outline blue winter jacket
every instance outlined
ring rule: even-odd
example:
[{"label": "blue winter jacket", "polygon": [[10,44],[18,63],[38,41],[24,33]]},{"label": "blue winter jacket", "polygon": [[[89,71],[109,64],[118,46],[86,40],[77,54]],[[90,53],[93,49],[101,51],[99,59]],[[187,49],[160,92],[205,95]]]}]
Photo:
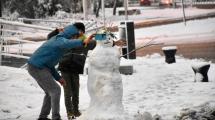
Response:
[{"label": "blue winter jacket", "polygon": [[74,26],[72,25],[68,25],[70,26],[65,27],[63,32],[62,32],[55,36],[51,38],[39,47],[33,54],[28,61],[28,64],[32,65],[40,69],[47,68],[49,69],[55,80],[60,80],[61,77],[55,68],[59,61],[62,57],[64,53],[65,53],[72,48],[78,47],[83,45],[82,41],[78,39],[76,40],[70,40],[70,38],[74,35],[80,34],[79,33],[78,29]]}]

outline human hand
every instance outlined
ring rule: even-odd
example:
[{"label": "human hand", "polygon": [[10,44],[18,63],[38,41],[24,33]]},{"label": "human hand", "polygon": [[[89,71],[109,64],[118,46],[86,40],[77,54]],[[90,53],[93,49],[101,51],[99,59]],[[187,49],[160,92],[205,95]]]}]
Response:
[{"label": "human hand", "polygon": [[59,80],[58,81],[62,86],[66,86],[66,81],[62,78]]},{"label": "human hand", "polygon": [[64,30],[64,28],[60,27],[61,28],[57,28],[59,32],[63,32]]},{"label": "human hand", "polygon": [[122,46],[120,47],[125,46],[126,46],[126,41],[121,39],[120,40],[114,41],[114,45],[118,46]]},{"label": "human hand", "polygon": [[95,33],[92,34],[83,41],[84,45],[87,46],[92,39],[94,36],[95,38]]},{"label": "human hand", "polygon": [[77,38],[83,41],[87,38],[84,34],[78,37],[80,38]]}]

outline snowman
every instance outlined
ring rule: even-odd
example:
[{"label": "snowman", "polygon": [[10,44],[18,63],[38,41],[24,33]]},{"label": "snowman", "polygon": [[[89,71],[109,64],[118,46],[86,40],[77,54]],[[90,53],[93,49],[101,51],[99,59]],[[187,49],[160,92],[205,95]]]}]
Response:
[{"label": "snowman", "polygon": [[88,91],[90,98],[90,103],[89,107],[86,111],[79,119],[80,120],[124,120],[123,114],[124,112],[123,103],[122,105],[123,90],[122,79],[119,71],[120,61],[120,52],[118,48],[114,46],[113,45],[113,38],[110,34],[106,33],[104,34],[96,34],[95,37],[97,44],[94,50],[90,53],[88,61],[88,81],[87,83]]}]

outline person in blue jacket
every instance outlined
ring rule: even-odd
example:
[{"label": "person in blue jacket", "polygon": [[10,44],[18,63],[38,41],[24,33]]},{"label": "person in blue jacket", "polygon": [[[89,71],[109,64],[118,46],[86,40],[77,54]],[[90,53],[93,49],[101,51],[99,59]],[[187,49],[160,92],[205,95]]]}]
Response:
[{"label": "person in blue jacket", "polygon": [[66,52],[72,48],[81,47],[79,46],[84,46],[90,42],[92,38],[86,38],[86,40],[74,39],[71,38],[79,38],[81,34],[82,36],[83,34],[83,30],[77,26],[73,25],[70,25],[66,27],[65,26],[64,30],[57,35],[53,37],[52,37],[38,48],[33,54],[28,61],[28,71],[31,76],[37,81],[38,85],[42,88],[45,93],[45,94],[42,107],[38,120],[50,120],[47,115],[49,115],[51,110],[52,110],[52,120],[61,120],[61,117],[59,113],[60,109],[60,99],[61,91],[60,86],[56,83],[58,82],[63,86],[67,85],[66,84],[65,80],[63,79],[57,71],[55,67]]}]

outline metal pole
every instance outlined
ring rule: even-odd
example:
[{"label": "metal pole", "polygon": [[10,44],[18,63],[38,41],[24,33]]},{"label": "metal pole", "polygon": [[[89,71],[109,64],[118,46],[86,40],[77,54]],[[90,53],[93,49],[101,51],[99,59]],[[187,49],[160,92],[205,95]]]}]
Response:
[{"label": "metal pole", "polygon": [[3,46],[3,42],[4,42],[2,37],[3,33],[2,32],[3,26],[4,25],[0,24],[1,28],[0,26],[0,65],[2,65],[2,54]]},{"label": "metal pole", "polygon": [[105,18],[106,20],[105,15],[105,5],[104,0],[102,0],[102,8],[103,18],[104,28],[106,25]]},{"label": "metal pole", "polygon": [[193,7],[193,0],[191,0],[191,7]]},{"label": "metal pole", "polygon": [[[130,52],[129,51],[128,46],[128,32],[127,27],[128,13],[128,1],[126,0],[124,0],[125,14],[125,34],[127,46],[127,50],[126,48],[127,52],[126,53]],[[129,59],[129,54],[127,54],[127,59]]]},{"label": "metal pole", "polygon": [[87,14],[87,0],[83,0],[83,10],[84,16],[84,20],[87,20],[88,19]]},{"label": "metal pole", "polygon": [[2,0],[0,0],[0,17],[2,17],[2,8],[3,4],[2,6]]},{"label": "metal pole", "polygon": [[173,8],[176,8],[176,0],[173,0]]},{"label": "metal pole", "polygon": [[[2,37],[2,29],[3,25],[1,23],[0,26],[1,27],[0,30],[0,64],[1,66],[2,58],[2,53],[1,55],[2,51],[2,46],[3,42]],[[2,0],[0,0],[0,19],[2,16],[2,4],[1,6],[2,1],[1,3]]]},{"label": "metal pole", "polygon": [[[0,65],[2,65],[2,53],[3,45],[2,32],[3,26],[4,25],[0,24]],[[2,0],[0,0],[0,19],[2,16]]]},{"label": "metal pole", "polygon": [[124,0],[125,13],[125,19],[127,22],[128,18],[128,0]]},{"label": "metal pole", "polygon": [[184,0],[182,0],[182,4],[183,16],[183,20],[186,27],[186,20],[185,11],[184,4]]},{"label": "metal pole", "polygon": [[[128,31],[127,24],[128,26],[127,20],[126,18],[125,23],[125,29],[126,39],[127,49],[126,50],[128,51],[126,52],[129,53],[129,47],[130,43],[129,45],[128,35]],[[130,59],[129,54],[128,54],[127,54],[127,59]]]}]

